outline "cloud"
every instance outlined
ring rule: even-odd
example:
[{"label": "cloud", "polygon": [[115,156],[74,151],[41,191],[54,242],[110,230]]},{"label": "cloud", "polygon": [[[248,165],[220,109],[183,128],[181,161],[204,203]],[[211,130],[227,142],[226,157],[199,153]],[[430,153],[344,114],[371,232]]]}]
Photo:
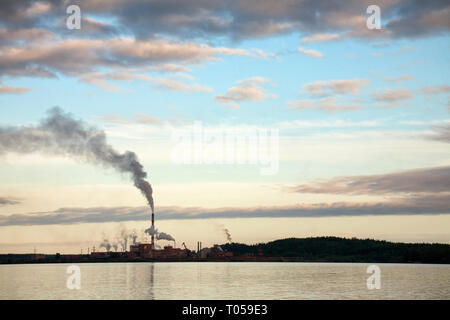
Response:
[{"label": "cloud", "polygon": [[30,88],[18,87],[4,86],[0,86],[0,94],[22,94],[31,91],[31,89]]},{"label": "cloud", "polygon": [[122,124],[136,124],[157,125],[161,125],[164,123],[161,119],[144,114],[140,113],[134,115],[134,118],[130,119],[124,117],[120,115],[112,114],[107,114],[102,117],[102,120],[109,123]]},{"label": "cloud", "polygon": [[205,86],[203,86],[196,84],[189,85],[177,80],[169,79],[156,79],[155,82],[157,87],[160,88],[169,90],[173,91],[192,92],[212,92],[213,90],[212,88]]},{"label": "cloud", "polygon": [[20,202],[19,200],[15,198],[11,198],[3,197],[0,196],[0,206],[9,205],[19,204]]},{"label": "cloud", "polygon": [[50,11],[52,7],[50,3],[46,2],[34,2],[25,10],[24,14],[27,16],[33,17],[35,16],[44,14]]},{"label": "cloud", "polygon": [[136,72],[133,70],[121,69],[123,70],[111,72],[94,72],[83,74],[79,79],[80,81],[92,84],[112,92],[120,91],[123,89],[112,83],[109,81],[137,81],[135,80],[145,81],[153,83],[156,88],[173,91],[190,92],[213,92],[212,88],[194,83],[187,83],[174,79],[168,78],[152,77],[142,73]]},{"label": "cloud", "polygon": [[106,40],[76,39],[53,41],[44,44],[30,44],[14,47],[3,47],[0,57],[0,70],[3,74],[13,76],[33,76],[46,74],[54,76],[58,73],[75,76],[96,70],[101,67],[107,68],[122,67],[139,67],[157,65],[164,65],[175,62],[186,64],[198,64],[215,59],[217,55],[241,55],[250,56],[254,54],[246,50],[221,47],[216,48],[208,45],[204,45],[193,42],[172,42],[165,40],[141,40],[130,38],[115,38]]},{"label": "cloud", "polygon": [[169,73],[173,72],[177,73],[178,72],[186,73],[191,72],[191,70],[185,66],[181,65],[173,64],[168,63],[170,64],[165,64],[154,66],[151,67],[151,69],[156,71]]},{"label": "cloud", "polygon": [[396,106],[398,102],[405,100],[410,99],[413,97],[411,92],[407,89],[403,88],[395,89],[390,89],[388,88],[383,91],[371,94],[373,100],[380,102],[384,102],[388,103],[384,105],[380,105],[379,107],[384,108],[391,108]]},{"label": "cloud", "polygon": [[0,28],[0,46],[5,46],[18,45],[24,42],[31,43],[44,43],[53,40],[57,37],[51,32],[43,29],[37,28],[29,28],[9,30],[5,28]]},{"label": "cloud", "polygon": [[448,85],[442,85],[438,86],[425,86],[421,88],[422,93],[427,94],[433,94],[449,93],[450,91],[450,86]]},{"label": "cloud", "polygon": [[401,75],[403,76],[393,77],[388,77],[384,78],[385,81],[390,82],[400,82],[409,80],[413,80],[415,77],[411,75]]},{"label": "cloud", "polygon": [[305,129],[312,128],[351,128],[355,127],[357,128],[376,127],[380,125],[379,121],[374,120],[366,121],[359,121],[341,120],[337,119],[332,121],[328,120],[310,121],[301,120],[297,120],[278,122],[277,125],[280,129],[294,129],[301,128]]},{"label": "cloud", "polygon": [[[156,216],[158,220],[199,219],[248,218],[315,217],[361,216],[374,215],[395,215],[438,214],[450,214],[449,200],[450,202],[450,194],[439,194],[425,197],[403,198],[399,197],[388,201],[374,202],[345,202],[302,204],[289,206],[257,207],[206,208],[196,207],[187,208],[179,207],[160,207]],[[115,207],[101,208],[63,208],[48,212],[37,212],[0,216],[0,226],[72,224],[135,221],[150,221],[148,207]]]},{"label": "cloud", "polygon": [[[80,31],[83,31],[79,34],[76,34],[80,37],[88,37],[101,38],[107,36],[113,36],[119,34],[119,31],[114,25],[88,17],[82,17],[81,22],[81,27]],[[73,35],[72,30],[67,29],[63,24],[60,29],[65,30],[67,35]]]},{"label": "cloud", "polygon": [[[426,1],[398,0],[388,0],[377,3],[381,8],[383,25],[381,30],[369,30],[366,26],[366,8],[373,3],[369,0],[328,1],[324,0],[287,0],[275,2],[268,0],[231,0],[224,3],[219,0],[186,0],[181,2],[170,0],[141,1],[137,0],[86,0],[82,2],[83,17],[101,16],[110,21],[114,21],[117,29],[130,34],[140,39],[154,38],[161,35],[183,39],[196,38],[226,37],[233,40],[267,37],[282,34],[298,33],[304,35],[312,34],[312,38],[318,34],[342,33],[348,36],[365,39],[388,38],[414,38],[445,34],[450,30],[449,16],[450,6],[447,0]],[[67,5],[66,1],[38,1],[17,0],[0,2],[0,21],[8,27],[27,26],[32,27],[40,25],[57,30],[55,25]]]},{"label": "cloud", "polygon": [[303,89],[307,92],[313,95],[318,96],[325,96],[333,94],[357,94],[361,88],[366,87],[370,84],[370,81],[366,79],[353,79],[349,80],[338,80],[322,81],[318,81],[310,83],[303,85]]},{"label": "cloud", "polygon": [[447,125],[438,125],[432,126],[432,128],[434,131],[434,133],[430,136],[428,137],[432,139],[449,143],[450,141],[450,124],[445,124]]},{"label": "cloud", "polygon": [[341,35],[340,34],[332,33],[321,33],[317,34],[314,34],[310,36],[306,37],[303,37],[301,41],[302,43],[306,43],[325,42],[340,39],[341,37]]},{"label": "cloud", "polygon": [[373,99],[377,101],[394,102],[398,101],[412,98],[412,95],[410,91],[406,89],[402,88],[396,89],[390,89],[388,88],[383,91],[385,92],[380,92],[372,94]]},{"label": "cloud", "polygon": [[300,47],[299,49],[298,47],[298,52],[299,52],[314,58],[323,58],[323,57],[322,53],[318,52],[319,51],[306,49]]},{"label": "cloud", "polygon": [[135,115],[135,121],[138,123],[143,124],[158,125],[162,124],[162,121],[158,118],[143,114],[140,113]]},{"label": "cloud", "polygon": [[365,105],[355,104],[349,104],[351,105],[343,104],[339,104],[335,102],[337,98],[333,97],[328,97],[317,100],[307,100],[289,101],[287,102],[288,106],[292,109],[298,110],[311,109],[323,111],[331,113],[345,111],[356,111],[365,108]]},{"label": "cloud", "polygon": [[[367,30],[365,9],[371,4],[369,0],[352,0],[341,2],[287,0],[277,3],[266,0],[229,1],[225,4],[219,0],[186,0],[180,3],[169,0],[157,0],[146,2],[134,0],[85,0],[82,5],[82,29],[74,31],[64,27],[66,2],[53,0],[43,1],[17,0],[0,2],[0,75],[15,77],[57,77],[61,75],[79,77],[87,73],[123,68],[146,68],[158,72],[189,72],[188,66],[216,60],[223,55],[235,55],[266,58],[272,56],[259,49],[246,50],[232,47],[214,47],[214,40],[218,39],[217,44],[255,38],[269,37],[274,35],[295,33],[302,34],[302,43],[314,43],[354,37],[372,40],[379,37],[394,38],[432,36],[449,33],[450,28],[449,20],[450,4],[444,0],[437,0],[425,4],[407,0],[386,0],[379,4],[383,13],[383,30]],[[190,87],[165,83],[165,87],[188,91],[204,91],[198,84]],[[118,91],[119,87],[98,79],[92,79],[92,83],[111,91]],[[323,58],[323,53],[299,47],[299,52],[315,58]]]},{"label": "cloud", "polygon": [[269,81],[268,79],[261,77],[255,77],[239,81],[238,81],[236,86],[229,88],[224,95],[217,95],[215,98],[216,101],[226,104],[233,108],[239,108],[237,102],[246,101],[260,101],[264,100],[268,98],[274,98],[277,96],[268,94],[264,88],[261,85]]},{"label": "cloud", "polygon": [[450,191],[450,166],[443,167],[423,168],[392,173],[366,176],[346,176],[312,182],[308,184],[300,185],[290,188],[291,191],[305,193],[347,194],[352,195],[380,195],[398,193],[428,193],[433,194]]},{"label": "cloud", "polygon": [[391,32],[394,37],[418,37],[431,36],[435,34],[447,33],[450,28],[450,4],[443,0],[425,3],[418,1],[402,1],[395,7],[400,16],[391,19],[386,25],[385,28],[392,31]]}]

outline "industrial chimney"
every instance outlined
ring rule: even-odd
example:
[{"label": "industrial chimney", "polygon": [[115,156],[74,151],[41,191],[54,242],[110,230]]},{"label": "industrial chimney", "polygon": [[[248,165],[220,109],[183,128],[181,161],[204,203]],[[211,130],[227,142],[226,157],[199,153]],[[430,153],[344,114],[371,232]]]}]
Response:
[{"label": "industrial chimney", "polygon": [[[153,251],[155,247],[154,246],[154,231],[151,235],[151,247]],[[154,225],[154,213],[152,209],[152,230],[155,230]]]}]

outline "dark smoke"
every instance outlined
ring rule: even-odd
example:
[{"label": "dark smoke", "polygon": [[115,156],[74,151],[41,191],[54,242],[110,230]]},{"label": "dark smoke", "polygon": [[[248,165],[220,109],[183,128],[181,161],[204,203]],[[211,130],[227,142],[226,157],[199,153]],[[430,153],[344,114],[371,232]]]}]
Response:
[{"label": "dark smoke", "polygon": [[227,238],[227,241],[231,243],[232,241],[231,235],[228,229],[226,228],[223,229],[223,230]]},{"label": "dark smoke", "polygon": [[105,248],[107,252],[109,252],[111,248],[111,244],[110,244],[108,239],[104,239],[104,241],[100,244],[100,248]]},{"label": "dark smoke", "polygon": [[18,204],[21,202],[15,199],[3,197],[0,197],[0,206],[5,205],[11,205]]},{"label": "dark smoke", "polygon": [[66,113],[57,106],[47,111],[48,116],[40,121],[38,125],[34,126],[0,127],[0,155],[10,152],[23,153],[41,152],[46,154],[63,155],[68,156],[91,163],[100,164],[111,167],[122,173],[130,173],[135,186],[139,189],[146,198],[151,208],[154,213],[154,206],[152,194],[152,187],[145,179],[147,175],[134,152],[128,151],[120,153],[107,143],[106,136],[103,131],[89,125],[81,120],[74,119],[70,114]]}]

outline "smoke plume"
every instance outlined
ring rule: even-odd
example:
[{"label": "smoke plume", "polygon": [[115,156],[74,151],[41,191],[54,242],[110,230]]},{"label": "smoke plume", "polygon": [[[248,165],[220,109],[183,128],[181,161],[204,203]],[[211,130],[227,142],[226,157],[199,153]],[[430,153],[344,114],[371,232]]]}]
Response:
[{"label": "smoke plume", "polygon": [[230,244],[232,241],[231,235],[228,229],[226,228],[223,229],[223,230],[227,238],[227,240]]},{"label": "smoke plume", "polygon": [[152,226],[144,231],[148,234],[151,236],[151,235],[155,235],[156,239],[158,240],[162,240],[175,241],[175,239],[169,234],[163,232],[159,232],[157,229]]},{"label": "smoke plume", "polygon": [[100,244],[100,248],[105,248],[107,252],[109,252],[111,248],[111,244],[110,244],[108,239],[104,239],[104,241]]},{"label": "smoke plume", "polygon": [[158,231],[156,231],[158,230],[153,227],[155,226],[151,226],[151,227],[146,229],[145,232],[146,233],[151,236],[154,235],[156,235]]},{"label": "smoke plume", "polygon": [[121,244],[122,251],[126,251],[128,246],[128,239],[130,235],[128,234],[126,229],[123,226],[120,231],[119,239],[120,246]]},{"label": "smoke plume", "polygon": [[23,153],[41,152],[46,154],[63,155],[67,156],[95,164],[100,164],[111,167],[122,173],[130,173],[135,186],[142,192],[151,208],[154,213],[154,206],[152,194],[152,186],[145,180],[147,175],[134,152],[128,151],[121,153],[113,149],[113,147],[107,143],[106,136],[103,131],[89,125],[81,120],[74,119],[70,114],[66,113],[57,106],[47,111],[48,116],[40,121],[38,125],[32,126],[20,126],[0,127],[0,155],[10,152]]},{"label": "smoke plume", "polygon": [[135,229],[134,231],[133,229],[133,231],[129,236],[132,241],[133,246],[134,245],[136,244],[136,239],[137,241],[138,236]]},{"label": "smoke plume", "polygon": [[156,239],[158,240],[162,240],[175,241],[175,239],[170,235],[166,233],[162,232],[158,233],[157,232]]},{"label": "smoke plume", "polygon": [[129,239],[134,246],[137,243],[138,235],[136,228],[131,231],[128,230],[125,225],[121,225],[117,231],[114,237],[109,237],[103,233],[103,241],[100,245],[100,248],[105,248],[108,252],[112,248],[117,252],[119,248],[123,252],[128,250]]}]

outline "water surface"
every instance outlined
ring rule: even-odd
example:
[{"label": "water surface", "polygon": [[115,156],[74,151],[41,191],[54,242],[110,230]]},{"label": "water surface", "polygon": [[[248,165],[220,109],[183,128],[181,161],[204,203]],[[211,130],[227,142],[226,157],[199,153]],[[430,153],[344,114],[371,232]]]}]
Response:
[{"label": "water surface", "polygon": [[255,263],[251,262],[215,263],[180,262],[175,263],[77,263],[81,271],[81,290],[69,290],[65,284],[69,275],[65,272],[70,264],[44,264],[0,265],[0,299],[450,299],[450,265],[398,264],[377,264],[381,270],[381,289],[367,290],[366,280],[371,275],[366,273],[368,264],[360,263]]}]

